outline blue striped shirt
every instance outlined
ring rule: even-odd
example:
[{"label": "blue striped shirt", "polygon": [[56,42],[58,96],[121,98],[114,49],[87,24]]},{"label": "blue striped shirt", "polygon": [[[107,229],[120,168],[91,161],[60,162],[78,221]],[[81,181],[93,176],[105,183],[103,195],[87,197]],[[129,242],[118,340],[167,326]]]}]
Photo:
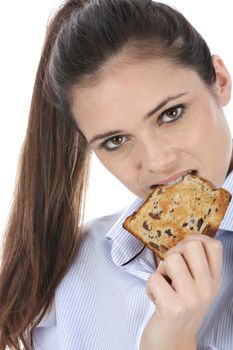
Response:
[{"label": "blue striped shirt", "polygon": [[[122,221],[141,204],[141,199],[137,199],[130,207],[124,211],[117,214],[96,219],[86,224],[84,237],[78,254],[56,291],[54,303],[50,311],[33,332],[34,350],[135,350],[139,349],[141,335],[146,324],[154,311],[154,305],[147,296],[145,290],[146,280],[156,270],[152,252],[143,246],[141,242],[122,228]],[[221,240],[224,247],[224,256],[221,288],[210,309],[198,333],[198,350],[233,350],[233,344],[233,208],[233,200],[217,233],[217,239]],[[233,171],[227,178],[223,187],[227,189],[233,194]]]}]

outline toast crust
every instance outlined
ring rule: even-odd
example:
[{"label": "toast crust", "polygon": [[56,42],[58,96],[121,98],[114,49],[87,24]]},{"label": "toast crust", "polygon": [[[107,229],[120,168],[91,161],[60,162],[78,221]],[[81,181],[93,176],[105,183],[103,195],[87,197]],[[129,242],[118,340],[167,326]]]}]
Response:
[{"label": "toast crust", "polygon": [[231,199],[231,194],[225,189],[216,189],[212,183],[202,177],[191,174],[186,174],[178,184],[164,185],[157,185],[154,190],[136,212],[126,218],[123,224],[124,228],[140,240],[157,255],[160,259],[164,259],[166,252],[184,238],[191,234],[205,234],[213,238],[221,222]]}]

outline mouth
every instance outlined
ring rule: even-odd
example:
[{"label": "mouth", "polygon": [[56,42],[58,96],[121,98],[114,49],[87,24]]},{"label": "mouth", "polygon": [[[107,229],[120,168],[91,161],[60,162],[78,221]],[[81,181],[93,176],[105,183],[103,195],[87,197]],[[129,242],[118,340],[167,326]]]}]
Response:
[{"label": "mouth", "polygon": [[175,185],[182,181],[185,175],[186,176],[188,174],[196,175],[197,176],[199,174],[197,170],[190,170],[182,172],[173,175],[156,183],[149,187],[153,190],[159,185],[168,185],[170,186]]}]

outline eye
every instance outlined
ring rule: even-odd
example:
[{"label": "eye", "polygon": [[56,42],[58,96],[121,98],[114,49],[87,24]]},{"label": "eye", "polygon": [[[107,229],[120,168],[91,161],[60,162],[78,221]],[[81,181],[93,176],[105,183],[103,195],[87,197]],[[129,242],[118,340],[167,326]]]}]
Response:
[{"label": "eye", "polygon": [[117,136],[111,137],[112,138],[106,140],[101,144],[100,144],[99,148],[103,148],[109,151],[112,151],[117,149],[123,145],[127,140],[127,138],[126,136],[118,135]]},{"label": "eye", "polygon": [[168,109],[161,114],[159,118],[160,124],[163,123],[167,124],[172,123],[176,121],[182,117],[186,107],[184,105],[180,104],[179,105],[172,107]]}]

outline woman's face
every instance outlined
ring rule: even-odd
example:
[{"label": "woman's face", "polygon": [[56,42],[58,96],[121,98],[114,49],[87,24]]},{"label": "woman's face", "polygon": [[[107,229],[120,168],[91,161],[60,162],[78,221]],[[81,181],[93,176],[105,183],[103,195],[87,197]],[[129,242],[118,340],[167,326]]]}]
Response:
[{"label": "woman's face", "polygon": [[230,96],[230,79],[224,65],[220,59],[215,57],[214,63],[216,68],[217,78],[215,90],[217,97],[213,95],[195,72],[191,69],[183,68],[171,62],[158,60],[141,62],[132,61],[125,64],[116,60],[106,66],[101,77],[95,83],[74,89],[72,96],[73,100],[73,113],[81,130],[85,136],[91,148],[106,168],[130,190],[138,196],[144,198],[151,193],[154,185],[173,181],[189,171],[193,170],[210,181],[218,187],[222,185],[227,174],[232,152],[232,143],[229,129],[221,107],[228,103]]}]

